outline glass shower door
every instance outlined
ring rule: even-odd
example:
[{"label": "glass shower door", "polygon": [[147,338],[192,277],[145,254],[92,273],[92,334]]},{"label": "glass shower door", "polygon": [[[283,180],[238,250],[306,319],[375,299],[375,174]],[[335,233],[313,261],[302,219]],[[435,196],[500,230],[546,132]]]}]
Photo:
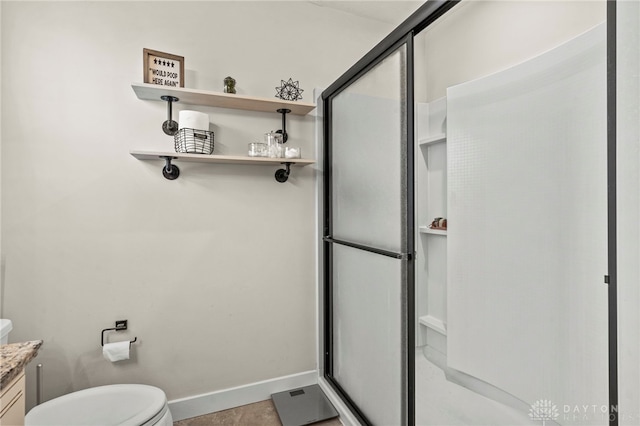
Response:
[{"label": "glass shower door", "polygon": [[412,334],[412,309],[413,265],[412,261],[413,237],[411,172],[413,162],[410,124],[412,97],[408,92],[410,40],[406,40],[385,54],[364,73],[345,85],[339,92],[325,98],[329,129],[326,143],[325,214],[324,260],[326,299],[326,378],[363,422],[375,424],[407,424],[413,421],[412,400],[413,365],[407,353],[408,339]]}]

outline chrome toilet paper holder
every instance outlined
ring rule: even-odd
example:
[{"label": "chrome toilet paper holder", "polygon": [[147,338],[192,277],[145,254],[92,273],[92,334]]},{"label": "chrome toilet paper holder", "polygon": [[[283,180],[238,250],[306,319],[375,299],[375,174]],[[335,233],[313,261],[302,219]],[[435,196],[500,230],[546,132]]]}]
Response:
[{"label": "chrome toilet paper holder", "polygon": [[[104,335],[106,331],[123,331],[127,330],[128,324],[128,320],[119,320],[115,321],[115,326],[116,327],[103,329],[101,333],[101,346],[104,346]],[[129,344],[136,342],[138,337],[134,337],[134,339],[128,342],[131,343]]]}]

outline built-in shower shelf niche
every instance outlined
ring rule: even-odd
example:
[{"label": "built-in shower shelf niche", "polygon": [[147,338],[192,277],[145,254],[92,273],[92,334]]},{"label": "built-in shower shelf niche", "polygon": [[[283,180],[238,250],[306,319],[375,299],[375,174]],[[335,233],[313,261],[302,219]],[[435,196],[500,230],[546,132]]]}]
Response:
[{"label": "built-in shower shelf niche", "polygon": [[416,141],[415,145],[416,203],[415,217],[419,218],[416,224],[418,238],[416,245],[416,284],[417,303],[416,307],[417,317],[416,343],[428,352],[439,353],[444,361],[446,352],[446,289],[447,276],[446,272],[447,256],[447,230],[430,228],[431,221],[439,217],[447,218],[447,186],[446,182],[447,166],[447,155],[446,98],[439,98],[427,103],[416,103]]},{"label": "built-in shower shelf niche", "polygon": [[447,230],[435,229],[430,228],[427,226],[420,226],[419,228],[419,232],[423,234],[439,235],[446,236],[447,234]]},{"label": "built-in shower shelf niche", "polygon": [[438,332],[439,333],[445,336],[447,336],[446,325],[442,320],[430,315],[420,316],[419,320],[420,324]]},{"label": "built-in shower shelf niche", "polygon": [[440,143],[445,143],[446,141],[446,134],[442,133],[440,134],[439,134],[422,139],[419,140],[419,145],[423,147]]}]

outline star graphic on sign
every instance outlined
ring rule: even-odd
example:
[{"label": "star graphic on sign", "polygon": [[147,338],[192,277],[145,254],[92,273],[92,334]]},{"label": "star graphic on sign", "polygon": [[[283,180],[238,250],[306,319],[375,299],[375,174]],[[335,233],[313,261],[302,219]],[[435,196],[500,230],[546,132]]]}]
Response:
[{"label": "star graphic on sign", "polygon": [[281,86],[276,87],[276,97],[283,100],[294,101],[302,99],[302,93],[304,90],[299,88],[299,81],[294,82],[291,78],[287,81],[281,80]]}]

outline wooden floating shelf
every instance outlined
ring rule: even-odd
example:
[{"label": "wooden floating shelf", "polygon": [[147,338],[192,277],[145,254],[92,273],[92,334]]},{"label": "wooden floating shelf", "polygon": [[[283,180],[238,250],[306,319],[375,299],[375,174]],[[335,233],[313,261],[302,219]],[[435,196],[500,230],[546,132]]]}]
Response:
[{"label": "wooden floating shelf", "polygon": [[138,98],[144,100],[163,101],[160,96],[173,96],[180,100],[175,102],[177,103],[246,110],[265,112],[277,112],[278,109],[289,109],[291,114],[298,115],[305,115],[315,109],[315,104],[292,101],[244,96],[240,95],[201,90],[181,88],[175,88],[145,83],[133,83],[132,87]]},{"label": "wooden floating shelf", "polygon": [[155,151],[131,150],[129,154],[140,160],[162,160],[166,157],[182,161],[206,163],[238,164],[255,165],[279,165],[289,163],[293,166],[299,166],[301,167],[316,163],[314,160],[295,158],[277,158],[255,157],[242,156],[197,154]]},{"label": "wooden floating shelf", "polygon": [[447,230],[434,229],[430,228],[427,226],[420,226],[419,228],[419,232],[422,233],[426,234],[441,235],[446,236],[447,234]]},{"label": "wooden floating shelf", "polygon": [[424,139],[419,140],[419,145],[421,146],[425,146],[446,142],[446,134],[442,134],[434,135],[434,136]]}]

